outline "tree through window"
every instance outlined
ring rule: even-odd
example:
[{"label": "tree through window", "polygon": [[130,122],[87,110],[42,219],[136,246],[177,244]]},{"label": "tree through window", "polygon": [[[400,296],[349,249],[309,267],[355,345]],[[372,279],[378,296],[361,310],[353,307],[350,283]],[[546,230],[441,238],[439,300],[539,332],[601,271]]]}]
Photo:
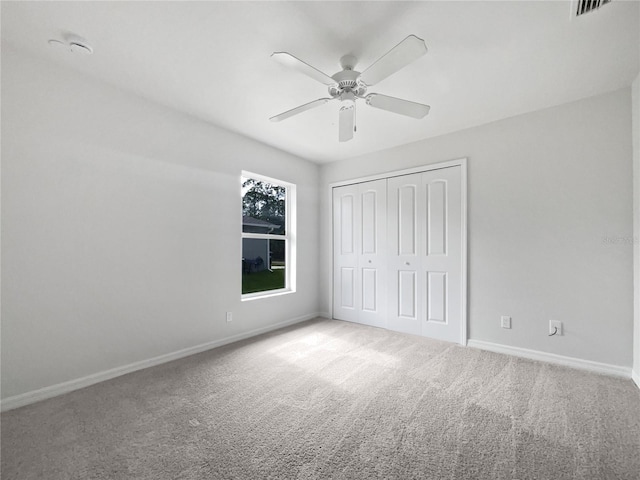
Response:
[{"label": "tree through window", "polygon": [[[242,187],[244,192],[243,197],[243,216],[261,220],[268,223],[277,225],[279,234],[285,234],[286,202],[286,188],[281,186],[250,178],[243,177]],[[243,224],[243,232],[249,230]]]}]

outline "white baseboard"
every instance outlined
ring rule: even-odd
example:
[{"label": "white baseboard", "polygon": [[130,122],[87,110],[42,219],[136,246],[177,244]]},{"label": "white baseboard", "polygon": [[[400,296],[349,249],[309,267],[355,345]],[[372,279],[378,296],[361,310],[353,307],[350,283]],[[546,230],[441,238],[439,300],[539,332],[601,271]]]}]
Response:
[{"label": "white baseboard", "polygon": [[328,319],[332,319],[332,314],[328,312],[318,312],[318,316]]},{"label": "white baseboard", "polygon": [[640,372],[638,372],[634,370],[632,370],[632,378],[636,385],[640,388]]},{"label": "white baseboard", "polygon": [[76,379],[6,398],[0,401],[0,411],[6,411],[24,406],[76,390],[129,373],[165,363],[255,336],[318,317],[324,315],[320,313],[313,313],[281,322],[261,328],[173,352],[89,375]]},{"label": "white baseboard", "polygon": [[603,363],[565,356],[534,350],[493,343],[479,340],[469,339],[467,346],[498,353],[506,354],[524,358],[556,364],[609,375],[631,378],[632,374],[631,368],[627,367]]}]

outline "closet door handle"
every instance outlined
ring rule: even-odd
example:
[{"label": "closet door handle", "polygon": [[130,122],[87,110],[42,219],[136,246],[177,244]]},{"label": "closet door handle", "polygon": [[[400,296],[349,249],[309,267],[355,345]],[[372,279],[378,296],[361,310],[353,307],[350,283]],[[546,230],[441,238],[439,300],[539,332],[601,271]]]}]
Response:
[{"label": "closet door handle", "polygon": [[368,263],[372,263],[372,261],[370,260],[368,260]]},{"label": "closet door handle", "polygon": [[405,265],[408,266],[410,265],[410,262],[405,262]]}]

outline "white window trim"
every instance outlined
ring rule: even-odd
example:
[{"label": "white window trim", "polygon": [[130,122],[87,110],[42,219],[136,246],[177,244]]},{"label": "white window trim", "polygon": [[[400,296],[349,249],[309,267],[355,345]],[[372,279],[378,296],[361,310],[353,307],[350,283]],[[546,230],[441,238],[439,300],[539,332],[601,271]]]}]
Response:
[{"label": "white window trim", "polygon": [[[246,171],[242,171],[240,185],[242,185],[242,177],[250,178],[264,182],[281,186],[286,188],[285,202],[285,235],[262,234],[242,232],[242,225],[241,229],[240,247],[242,252],[242,239],[247,238],[272,239],[285,240],[285,288],[245,294],[241,294],[241,301],[247,301],[282,295],[296,292],[296,274],[297,270],[296,266],[297,248],[296,242],[297,238],[296,234],[297,220],[297,193],[295,184],[278,179]],[[242,292],[242,287],[240,284],[240,292]],[[242,209],[240,213],[242,217]]]}]

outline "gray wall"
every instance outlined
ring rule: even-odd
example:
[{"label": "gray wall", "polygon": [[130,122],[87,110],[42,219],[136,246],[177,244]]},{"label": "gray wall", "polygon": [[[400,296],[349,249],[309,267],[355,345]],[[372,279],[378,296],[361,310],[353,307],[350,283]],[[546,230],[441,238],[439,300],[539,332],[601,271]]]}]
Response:
[{"label": "gray wall", "polygon": [[[314,313],[318,304],[317,284],[318,216],[317,165],[212,126],[14,50],[2,44],[2,394],[5,398]],[[298,293],[241,303],[241,168],[298,185],[298,256],[306,259],[297,280]],[[233,311],[233,321],[227,324],[224,312]]]},{"label": "gray wall", "polygon": [[[631,89],[626,89],[349,160],[326,164],[321,171],[321,213],[322,255],[321,310],[331,312],[331,222],[330,183],[353,178],[464,157],[468,157],[469,323],[469,338],[628,367],[632,364],[633,294],[632,245],[627,241],[632,234],[632,178]],[[566,336],[548,338],[549,319],[562,320]],[[500,314],[513,316],[513,328],[509,330],[499,328]]]}]

